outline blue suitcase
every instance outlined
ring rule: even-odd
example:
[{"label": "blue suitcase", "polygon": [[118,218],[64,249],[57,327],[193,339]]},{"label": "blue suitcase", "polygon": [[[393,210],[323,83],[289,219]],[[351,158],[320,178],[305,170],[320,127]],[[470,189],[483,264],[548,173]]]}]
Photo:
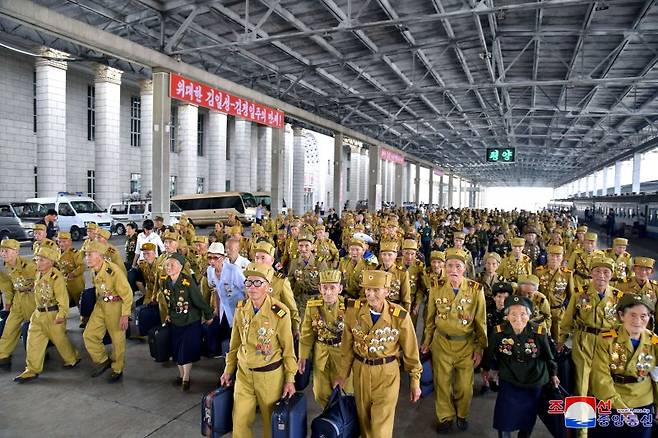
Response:
[{"label": "blue suitcase", "polygon": [[272,413],[271,424],[272,438],[304,438],[307,434],[307,403],[305,394],[298,392],[288,399],[282,399],[277,402]]},{"label": "blue suitcase", "polygon": [[203,396],[201,404],[201,434],[206,437],[215,438],[222,436],[232,431],[232,420],[233,398],[234,394],[233,389],[233,385],[229,387],[221,387],[210,392]]},{"label": "blue suitcase", "polygon": [[95,305],[96,299],[96,295],[95,288],[88,288],[83,291],[80,298],[79,308],[80,316],[83,317],[87,317],[91,316],[93,310]]},{"label": "blue suitcase", "polygon": [[6,322],[6,321],[9,315],[9,311],[1,310],[0,311],[0,336],[1,338]]},{"label": "blue suitcase", "polygon": [[358,437],[360,433],[355,399],[353,395],[345,394],[340,388],[336,387],[333,391],[327,405],[321,414],[312,421],[311,428],[311,438],[347,438]]},{"label": "blue suitcase", "polygon": [[424,355],[422,353],[420,358],[422,365],[422,370],[420,378],[421,397],[425,397],[433,393],[434,387],[432,368],[431,357],[431,352]]},{"label": "blue suitcase", "polygon": [[[311,380],[312,366],[312,357],[309,357],[306,361],[306,365],[304,373],[300,374],[299,372],[295,373],[295,389],[298,391],[304,391],[309,384]],[[294,345],[295,351],[295,355],[298,360],[299,357],[299,344],[297,340],[295,340]]]},{"label": "blue suitcase", "polygon": [[149,332],[152,328],[161,324],[160,313],[157,305],[142,305],[135,309],[136,320],[135,321],[138,331],[139,336],[147,336]]}]

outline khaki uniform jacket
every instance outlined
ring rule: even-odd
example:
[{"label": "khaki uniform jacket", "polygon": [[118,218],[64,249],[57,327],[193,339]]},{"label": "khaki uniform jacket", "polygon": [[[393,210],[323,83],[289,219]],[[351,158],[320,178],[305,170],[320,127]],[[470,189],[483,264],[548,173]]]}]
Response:
[{"label": "khaki uniform jacket", "polygon": [[316,252],[317,256],[322,257],[326,261],[327,265],[333,268],[338,264],[339,260],[339,252],[334,243],[331,239],[325,238],[324,239],[316,241],[315,245],[316,247]]},{"label": "khaki uniform jacket", "polygon": [[492,297],[492,289],[494,284],[498,283],[505,282],[505,278],[501,275],[497,273],[490,279],[485,278],[485,272],[483,271],[476,275],[475,280],[482,285],[484,289],[485,297]]},{"label": "khaki uniform jacket", "polygon": [[340,366],[341,360],[341,351],[340,347],[342,338],[347,298],[339,296],[337,302],[330,306],[325,304],[321,297],[317,297],[308,301],[299,341],[299,359],[307,359],[312,356],[314,365],[319,370],[324,369],[327,361],[331,360],[331,362]]},{"label": "khaki uniform jacket", "polygon": [[20,257],[18,257],[16,264],[13,268],[5,264],[5,269],[11,282],[11,288],[4,290],[7,303],[12,303],[14,295],[18,293],[30,293],[33,291],[35,278],[37,273],[36,269],[36,265],[33,261]]},{"label": "khaki uniform jacket", "polygon": [[97,301],[105,301],[104,298],[110,299],[117,296],[121,298],[121,316],[130,316],[131,312],[133,297],[132,290],[127,278],[116,264],[105,261],[102,265],[98,272],[94,272],[93,282],[95,289]]},{"label": "khaki uniform jacket", "polygon": [[319,272],[328,269],[326,264],[321,257],[315,257],[312,253],[306,263],[301,257],[293,258],[288,270],[288,277],[295,297],[306,295],[315,295],[319,290]]},{"label": "khaki uniform jacket", "polygon": [[[84,289],[85,283],[84,276],[85,266],[83,253],[72,248],[69,248],[61,254],[60,258],[56,264],[57,269],[63,274],[66,281],[66,285],[67,289],[75,294],[80,294]],[[69,278],[70,274],[72,278]]]},{"label": "khaki uniform jacket", "polygon": [[297,366],[294,350],[290,316],[288,310],[284,304],[268,295],[259,311],[255,314],[252,301],[248,299],[239,302],[235,313],[230,343],[230,349],[227,355],[225,373],[234,374],[238,366],[244,369],[261,368],[283,359],[285,382],[293,384]]},{"label": "khaki uniform jacket", "polygon": [[563,267],[557,269],[556,271],[552,272],[545,266],[540,266],[535,269],[535,274],[539,280],[539,292],[543,293],[548,299],[552,310],[565,306],[565,300],[574,295],[574,287],[573,274],[570,269]]},{"label": "khaki uniform jacket", "polygon": [[271,296],[277,300],[282,302],[289,310],[291,318],[291,324],[293,332],[296,332],[300,330],[301,320],[290,282],[284,274],[280,272],[276,272],[272,281],[272,291]]},{"label": "khaki uniform jacket", "polygon": [[65,277],[57,268],[52,268],[44,273],[37,273],[34,288],[34,296],[37,309],[58,306],[57,318],[66,319],[69,307],[69,298],[67,290]]},{"label": "khaki uniform jacket", "polygon": [[145,293],[143,303],[148,304],[156,298],[155,292],[155,288],[157,279],[157,264],[155,260],[149,264],[146,260],[138,261],[138,267],[141,272],[144,282]]},{"label": "khaki uniform jacket", "polygon": [[654,280],[647,280],[641,287],[640,285],[635,277],[631,278],[628,278],[615,286],[624,293],[631,293],[637,295],[643,295],[650,300],[653,305],[654,309],[658,306],[658,281]]},{"label": "khaki uniform jacket", "polygon": [[425,269],[425,264],[419,260],[415,260],[408,268],[401,260],[399,264],[404,269],[405,269],[409,276],[410,294],[411,303],[418,305],[422,302],[426,295],[426,290],[424,289],[423,276]]},{"label": "khaki uniform jacket", "polygon": [[127,271],[123,260],[121,256],[119,251],[113,246],[108,243],[108,247],[104,255],[105,260],[112,263],[116,265],[119,270],[125,275],[127,276]]},{"label": "khaki uniform jacket", "polygon": [[362,282],[362,271],[370,269],[374,269],[375,265],[368,263],[362,257],[355,264],[347,255],[340,260],[339,269],[342,274],[344,289],[344,294],[352,298],[360,298],[362,295],[362,290],[361,286]]},{"label": "khaki uniform jacket", "polygon": [[389,293],[387,300],[393,303],[401,305],[406,311],[410,310],[412,299],[412,297],[409,272],[404,267],[394,263],[390,268],[385,269],[384,265],[380,265],[375,269],[385,271],[392,273],[393,279],[389,288]]},{"label": "khaki uniform jacket", "polygon": [[349,300],[345,318],[345,327],[342,340],[341,349],[342,358],[340,376],[344,378],[348,377],[357,356],[366,359],[375,359],[401,355],[405,370],[410,374],[411,388],[420,388],[420,375],[422,371],[422,366],[419,359],[419,349],[413,324],[409,315],[401,306],[385,301],[381,315],[375,325],[373,323],[369,307],[364,300]]},{"label": "khaki uniform jacket", "polygon": [[518,261],[510,252],[502,261],[497,272],[508,282],[516,282],[520,275],[528,275],[532,274],[532,259],[523,253]]}]

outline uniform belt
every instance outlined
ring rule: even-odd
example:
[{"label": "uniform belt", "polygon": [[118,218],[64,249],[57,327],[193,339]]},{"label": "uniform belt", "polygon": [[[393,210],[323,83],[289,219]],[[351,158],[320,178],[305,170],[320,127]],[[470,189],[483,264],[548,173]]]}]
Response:
[{"label": "uniform belt", "polygon": [[602,329],[590,327],[588,326],[583,326],[580,330],[588,333],[597,335],[602,332]]},{"label": "uniform belt", "polygon": [[437,329],[437,333],[449,340],[466,340],[470,338],[472,334],[473,333],[469,333],[464,335],[449,335],[438,330]]},{"label": "uniform belt", "polygon": [[29,293],[33,291],[33,288],[29,287],[25,287],[27,288],[23,288],[17,289],[17,292],[24,293]]},{"label": "uniform belt", "polygon": [[636,383],[644,381],[647,377],[642,377],[626,376],[617,374],[613,374],[612,377],[614,382],[616,383],[625,384],[632,383]]},{"label": "uniform belt", "polygon": [[46,312],[57,311],[59,310],[59,306],[57,305],[53,305],[55,306],[45,307],[37,307],[37,310],[40,312]]},{"label": "uniform belt", "polygon": [[364,358],[357,354],[355,354],[355,358],[359,361],[367,365],[372,365],[370,366],[379,365],[383,365],[392,362],[398,358],[395,356],[389,356],[381,358],[372,359],[368,359]]},{"label": "uniform belt", "polygon": [[255,368],[250,368],[251,371],[256,372],[263,372],[272,371],[277,369],[282,365],[283,361],[282,359],[279,360],[266,366]]},{"label": "uniform belt", "polygon": [[115,302],[122,301],[121,297],[119,296],[104,296],[100,299],[105,302]]},{"label": "uniform belt", "polygon": [[326,339],[322,341],[318,341],[320,342],[327,345],[332,346],[340,345],[342,340],[341,338],[333,338],[335,339],[328,340]]}]

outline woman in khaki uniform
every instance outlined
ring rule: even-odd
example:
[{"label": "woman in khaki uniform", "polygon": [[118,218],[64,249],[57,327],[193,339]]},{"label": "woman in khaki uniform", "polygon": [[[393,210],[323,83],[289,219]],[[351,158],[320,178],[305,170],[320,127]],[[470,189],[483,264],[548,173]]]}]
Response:
[{"label": "woman in khaki uniform", "polygon": [[339,375],[335,383],[345,389],[347,376],[352,372],[361,436],[368,438],[392,437],[395,414],[400,385],[400,370],[398,359],[401,355],[405,370],[410,374],[410,400],[415,403],[420,397],[420,374],[422,370],[414,327],[408,312],[401,307],[386,300],[393,277],[389,272],[365,270],[363,274],[363,284],[366,298],[349,302],[346,314],[341,350],[343,358]]}]

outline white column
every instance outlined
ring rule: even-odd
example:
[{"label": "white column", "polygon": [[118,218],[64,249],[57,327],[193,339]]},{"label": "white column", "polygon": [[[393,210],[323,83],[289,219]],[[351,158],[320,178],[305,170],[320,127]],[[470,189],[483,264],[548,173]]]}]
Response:
[{"label": "white column", "polygon": [[454,178],[452,173],[449,174],[448,183],[448,203],[447,208],[451,208],[453,207],[454,195]]},{"label": "white column", "polygon": [[429,205],[432,205],[434,202],[434,169],[430,167],[429,172]]},{"label": "white column", "polygon": [[352,145],[350,145],[350,189],[349,196],[350,204],[351,208],[356,208],[357,203],[359,200],[359,184],[360,166],[361,162],[360,157],[360,147]]},{"label": "white column", "polygon": [[300,215],[304,214],[304,189],[305,183],[304,179],[305,173],[305,141],[301,127],[293,127],[293,165],[292,200],[292,204],[295,214]]},{"label": "white column", "polygon": [[258,126],[258,166],[257,191],[262,191],[271,192],[271,177],[272,173],[271,169],[272,155],[272,128],[267,126]]},{"label": "white column", "polygon": [[462,207],[463,189],[463,180],[460,176],[459,180],[458,193],[458,207],[460,208]]},{"label": "white column", "polygon": [[181,104],[178,108],[178,130],[179,160],[178,171],[179,173],[177,181],[178,186],[177,191],[178,194],[195,194],[197,190],[197,142],[198,138],[197,134],[198,126],[198,107],[190,104]]},{"label": "white column", "polygon": [[152,139],[152,163],[153,168],[152,179],[152,217],[160,215],[165,219],[165,223],[169,223],[170,203],[169,181],[170,173],[170,134],[171,108],[171,99],[169,95],[169,72],[155,68],[153,72],[153,96],[152,129],[151,133]]},{"label": "white column", "polygon": [[438,204],[439,208],[443,208],[445,204],[444,203],[444,198],[443,179],[443,175],[441,175],[439,179],[439,185],[438,200]]},{"label": "white column", "polygon": [[[36,62],[36,99],[38,119],[37,128],[37,191],[39,196],[53,196],[59,190],[67,190],[66,155],[66,78],[67,62],[40,58]],[[68,54],[47,48],[41,48],[41,55],[54,58],[66,58]],[[9,106],[12,102],[5,102]]]},{"label": "white column", "polygon": [[620,195],[621,193],[621,177],[622,163],[621,161],[617,161],[615,162],[614,183],[614,194],[616,195]]},{"label": "white column", "polygon": [[283,151],[285,147],[285,128],[273,128],[271,132],[271,197],[272,201],[271,208],[272,217],[276,217],[282,209],[282,193],[281,191],[282,185],[283,161],[284,155]]},{"label": "white column", "polygon": [[603,168],[602,173],[601,194],[601,195],[605,196],[607,195],[608,175],[608,168],[607,166]]},{"label": "white column", "polygon": [[368,149],[362,147],[359,154],[360,164],[359,195],[360,199],[367,199],[368,195],[369,164],[368,155]]},{"label": "white column", "polygon": [[402,206],[403,202],[403,164],[394,164],[395,171],[394,192],[395,193],[394,200],[396,207]]},{"label": "white column", "polygon": [[333,207],[340,216],[343,206],[343,199],[342,195],[343,191],[342,182],[343,174],[342,170],[343,162],[343,134],[338,132],[334,133],[333,180]]},{"label": "white column", "polygon": [[226,188],[226,158],[227,136],[227,115],[216,111],[210,111],[207,128],[208,134],[208,149],[209,171],[208,192],[224,192]]},{"label": "white column", "polygon": [[231,146],[234,154],[235,182],[234,186],[236,191],[251,191],[251,185],[251,122],[240,118],[235,118],[235,127],[234,142]]},{"label": "white column", "polygon": [[376,145],[371,145],[369,151],[369,173],[368,198],[368,211],[373,212],[381,208],[377,201],[377,194],[381,189],[381,167],[382,163],[380,159],[380,147]]},{"label": "white column", "polygon": [[255,123],[251,123],[250,140],[250,146],[251,150],[250,155],[250,187],[249,192],[255,192],[257,187],[258,179],[258,166],[260,159],[258,155],[258,125]]},{"label": "white column", "polygon": [[153,118],[153,82],[151,79],[140,81],[140,112],[141,118],[140,122],[141,134],[140,142],[141,156],[141,191],[144,196],[153,190],[153,170],[152,166],[153,154],[153,138],[152,134]]},{"label": "white column", "polygon": [[415,194],[414,199],[415,203],[419,204],[420,202],[420,164],[416,163],[415,177],[414,180],[414,192]]},{"label": "white column", "polygon": [[637,152],[633,154],[632,187],[632,192],[639,193],[641,185],[640,186],[641,162],[641,153]]},{"label": "white column", "polygon": [[96,124],[95,135],[95,157],[96,199],[101,207],[105,208],[111,203],[121,199],[121,182],[118,177],[121,164],[120,125],[120,88],[122,71],[103,65],[97,67],[95,79],[95,120]]}]

